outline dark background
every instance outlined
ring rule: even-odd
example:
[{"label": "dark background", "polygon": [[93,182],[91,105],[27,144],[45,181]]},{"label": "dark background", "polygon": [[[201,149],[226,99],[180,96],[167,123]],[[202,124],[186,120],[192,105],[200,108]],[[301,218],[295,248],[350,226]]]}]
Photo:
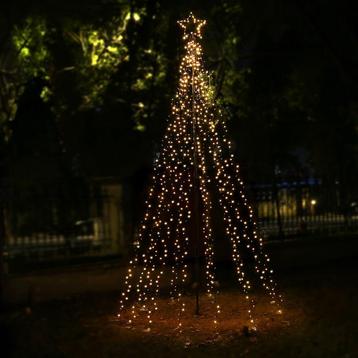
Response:
[{"label": "dark background", "polygon": [[206,19],[203,42],[205,64],[210,72],[210,83],[213,96],[222,108],[248,193],[267,236],[279,236],[331,231],[348,232],[355,230],[358,196],[356,180],[358,167],[357,114],[357,63],[358,57],[356,11],[348,1],[213,1],[109,1],[80,2],[68,1],[26,2],[20,1],[2,2],[0,12],[0,131],[1,194],[0,230],[4,239],[7,234],[6,224],[15,235],[37,235],[42,232],[73,236],[75,223],[91,217],[90,207],[97,206],[97,215],[103,215],[102,203],[107,197],[102,191],[103,183],[112,182],[124,187],[122,201],[126,241],[132,242],[143,213],[143,206],[154,159],[158,154],[162,134],[167,124],[171,101],[177,86],[179,60],[183,50],[180,31],[176,21],[192,11],[199,17]]},{"label": "dark background", "polygon": [[[357,357],[357,274],[358,184],[358,30],[356,5],[349,0],[270,0],[266,1],[248,0],[189,1],[185,0],[11,1],[3,0],[0,5],[0,335],[6,342],[0,354],[19,357],[64,356],[179,356],[324,357]],[[221,262],[219,269],[229,319],[239,317],[236,330],[218,339],[211,337],[196,346],[184,335],[179,338],[165,327],[156,335],[128,330],[113,323],[128,257],[137,241],[138,224],[143,214],[145,195],[178,82],[178,68],[183,49],[182,35],[176,21],[187,16],[190,11],[207,21],[202,42],[205,65],[210,72],[210,88],[215,99],[222,108],[247,191],[285,295],[285,316],[279,321],[267,314],[267,307],[259,308],[259,319],[265,328],[252,338],[243,327],[243,318],[235,305],[242,298],[234,289],[229,242],[224,236],[220,213],[213,217],[218,230],[215,243]],[[164,311],[170,321],[172,306],[166,305]],[[253,292],[260,302],[260,290]],[[188,288],[189,301],[194,291]]]},{"label": "dark background", "polygon": [[[276,0],[267,2],[253,1],[189,1],[75,2],[20,2],[2,3],[1,16],[2,146],[2,162],[6,174],[31,163],[30,155],[42,157],[38,170],[42,176],[115,176],[128,178],[150,168],[169,112],[170,100],[176,89],[178,61],[182,48],[176,20],[187,15],[188,9],[208,20],[203,41],[207,68],[211,71],[217,97],[229,115],[230,136],[234,140],[244,176],[248,182],[268,182],[276,172],[284,176],[317,177],[329,185],[338,181],[341,196],[346,204],[357,197],[355,181],[357,169],[357,29],[354,8],[346,1],[331,1],[289,2]],[[79,38],[95,31],[111,46],[111,36],[131,13],[122,32],[121,54],[105,57],[108,47],[103,50],[101,67],[91,66],[91,43]],[[28,58],[14,41],[14,31],[30,52]],[[51,92],[46,98],[39,96],[44,87]]]}]

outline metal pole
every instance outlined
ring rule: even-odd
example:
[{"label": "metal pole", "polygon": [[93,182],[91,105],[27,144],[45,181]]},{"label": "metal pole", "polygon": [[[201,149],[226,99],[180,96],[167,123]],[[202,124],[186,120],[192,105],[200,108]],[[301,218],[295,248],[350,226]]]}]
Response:
[{"label": "metal pole", "polygon": [[195,282],[196,288],[195,286],[196,305],[195,314],[198,315],[200,314],[200,308],[199,299],[200,287],[199,283],[200,279],[200,259],[199,255],[200,235],[200,224],[199,201],[200,197],[198,185],[199,178],[198,177],[198,168],[196,134],[196,122],[194,100],[194,92],[195,88],[194,83],[194,66],[192,69],[192,111],[193,133],[194,148],[193,161],[193,178],[194,200],[194,226],[195,224],[194,233],[195,257],[194,272]]}]

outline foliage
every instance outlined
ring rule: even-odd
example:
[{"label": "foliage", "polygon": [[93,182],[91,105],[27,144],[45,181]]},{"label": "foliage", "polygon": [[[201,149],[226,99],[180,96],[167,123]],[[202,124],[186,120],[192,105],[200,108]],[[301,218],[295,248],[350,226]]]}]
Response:
[{"label": "foliage", "polygon": [[140,21],[140,15],[135,12],[132,17],[128,7],[126,12],[117,17],[113,18],[109,25],[103,26],[86,25],[80,28],[77,32],[71,31],[67,31],[67,35],[80,46],[81,54],[78,58],[74,68],[79,72],[81,78],[80,87],[83,99],[82,107],[90,107],[94,105],[98,105],[102,103],[102,96],[114,73],[122,62],[129,61],[129,57],[128,48],[125,43],[126,30],[131,17],[135,22]]},{"label": "foliage", "polygon": [[[332,180],[352,180],[357,170],[357,91],[356,71],[352,65],[358,57],[355,44],[355,34],[344,21],[338,21],[337,13],[352,25],[351,15],[334,2],[321,9],[317,0],[309,4],[288,3],[280,0],[263,4],[257,0],[231,0],[187,2],[167,2],[159,0],[105,0],[80,7],[69,1],[51,6],[36,5],[5,22],[5,12],[1,12],[0,59],[0,126],[2,139],[10,137],[10,123],[16,114],[18,101],[28,80],[39,76],[47,81],[42,91],[42,98],[50,103],[59,123],[66,123],[69,132],[85,127],[76,123],[83,120],[87,125],[92,117],[103,126],[87,135],[92,137],[109,128],[123,134],[123,147],[113,149],[118,152],[130,145],[130,138],[136,138],[143,148],[132,156],[138,156],[138,167],[150,158],[163,128],[166,116],[169,111],[169,99],[174,91],[177,79],[174,70],[178,64],[179,45],[176,20],[190,9],[208,20],[204,38],[204,47],[209,55],[206,60],[210,73],[210,95],[213,101],[220,101],[226,109],[232,136],[240,153],[244,167],[254,178],[271,176],[277,168],[283,175],[311,175],[328,176],[329,171],[335,171]],[[77,133],[73,137],[79,137],[83,133]],[[343,168],[348,161],[349,167]]]},{"label": "foliage", "polygon": [[[1,85],[0,90],[1,107],[0,108],[0,125],[2,134],[2,138],[8,139],[10,135],[9,123],[13,120],[16,114],[18,101],[25,88],[26,83],[32,79],[40,76],[49,77],[46,75],[50,59],[50,55],[47,46],[47,27],[46,22],[43,18],[37,17],[28,17],[20,24],[15,25],[0,54],[0,81]],[[44,88],[44,97],[48,97],[49,93],[49,88]]]},{"label": "foliage", "polygon": [[241,16],[242,12],[242,7],[240,3],[226,0],[216,5],[213,9],[213,17],[216,21],[215,26],[219,26],[216,30],[219,42],[216,50],[219,55],[217,55],[215,73],[216,73],[215,84],[217,94],[216,95],[224,104],[236,107],[238,108],[242,102],[241,98],[247,89],[246,76],[250,71],[249,67],[240,66],[240,38],[238,24],[238,20]]}]

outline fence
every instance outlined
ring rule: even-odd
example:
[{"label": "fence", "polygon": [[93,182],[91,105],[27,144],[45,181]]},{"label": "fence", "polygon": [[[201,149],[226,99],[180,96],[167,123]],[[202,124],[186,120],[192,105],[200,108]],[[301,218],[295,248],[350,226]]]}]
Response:
[{"label": "fence", "polygon": [[354,202],[342,205],[338,188],[333,186],[329,188],[323,186],[320,180],[313,179],[287,182],[281,181],[275,185],[261,185],[251,186],[249,190],[251,197],[258,219],[259,227],[264,237],[269,238],[282,237],[301,236],[311,234],[317,234],[328,235],[340,233],[350,233],[358,230],[358,213],[356,204]]},{"label": "fence", "polygon": [[[5,257],[11,271],[28,263],[55,262],[59,260],[75,260],[81,258],[126,254],[131,238],[125,240],[121,187],[118,183],[99,187],[100,189],[68,195],[53,195],[49,193],[23,192],[13,195],[6,200],[5,217],[6,234],[5,247]],[[350,211],[342,210],[338,191],[326,188],[317,180],[281,182],[274,187],[270,185],[253,185],[248,188],[251,202],[256,211],[259,227],[265,239],[281,238],[314,234],[326,235],[358,231],[358,213],[353,205]]]},{"label": "fence", "polygon": [[17,194],[13,192],[7,198],[5,202],[5,233],[4,257],[9,271],[21,270],[28,265],[71,260],[120,254],[123,249],[122,217],[121,206],[121,187],[117,185],[108,185],[99,189],[71,194],[51,191],[46,193],[33,191],[31,193],[23,192]]}]

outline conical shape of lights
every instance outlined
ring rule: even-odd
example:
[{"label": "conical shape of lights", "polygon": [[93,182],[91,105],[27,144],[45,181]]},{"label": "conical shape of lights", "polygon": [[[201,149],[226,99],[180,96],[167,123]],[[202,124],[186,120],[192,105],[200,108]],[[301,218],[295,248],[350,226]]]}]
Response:
[{"label": "conical shape of lights", "polygon": [[[185,53],[180,63],[178,89],[172,105],[171,118],[163,139],[159,156],[155,162],[153,177],[146,204],[146,210],[139,232],[139,239],[136,256],[130,263],[120,303],[120,311],[128,307],[131,311],[130,324],[141,314],[145,314],[151,325],[154,312],[159,309],[157,301],[164,273],[170,271],[171,297],[178,302],[178,312],[182,314],[186,309],[182,297],[182,287],[187,284],[193,271],[197,287],[199,287],[199,257],[204,257],[205,293],[212,297],[215,307],[215,324],[222,308],[214,302],[217,289],[214,260],[214,245],[211,220],[212,208],[212,200],[217,197],[222,209],[226,238],[231,241],[232,257],[235,267],[237,279],[247,301],[250,323],[254,324],[253,315],[254,303],[250,295],[251,283],[242,256],[243,247],[253,257],[253,269],[272,302],[276,304],[280,312],[281,296],[277,294],[268,257],[263,251],[263,242],[257,231],[252,208],[248,203],[239,173],[239,167],[235,162],[222,113],[212,98],[208,80],[209,76],[203,66],[201,40],[202,36],[201,31],[206,22],[198,19],[191,14],[188,18],[178,22],[184,33]],[[196,259],[196,265],[188,265],[188,257],[193,255]],[[196,313],[199,313],[198,288],[196,292],[197,305]]]}]

